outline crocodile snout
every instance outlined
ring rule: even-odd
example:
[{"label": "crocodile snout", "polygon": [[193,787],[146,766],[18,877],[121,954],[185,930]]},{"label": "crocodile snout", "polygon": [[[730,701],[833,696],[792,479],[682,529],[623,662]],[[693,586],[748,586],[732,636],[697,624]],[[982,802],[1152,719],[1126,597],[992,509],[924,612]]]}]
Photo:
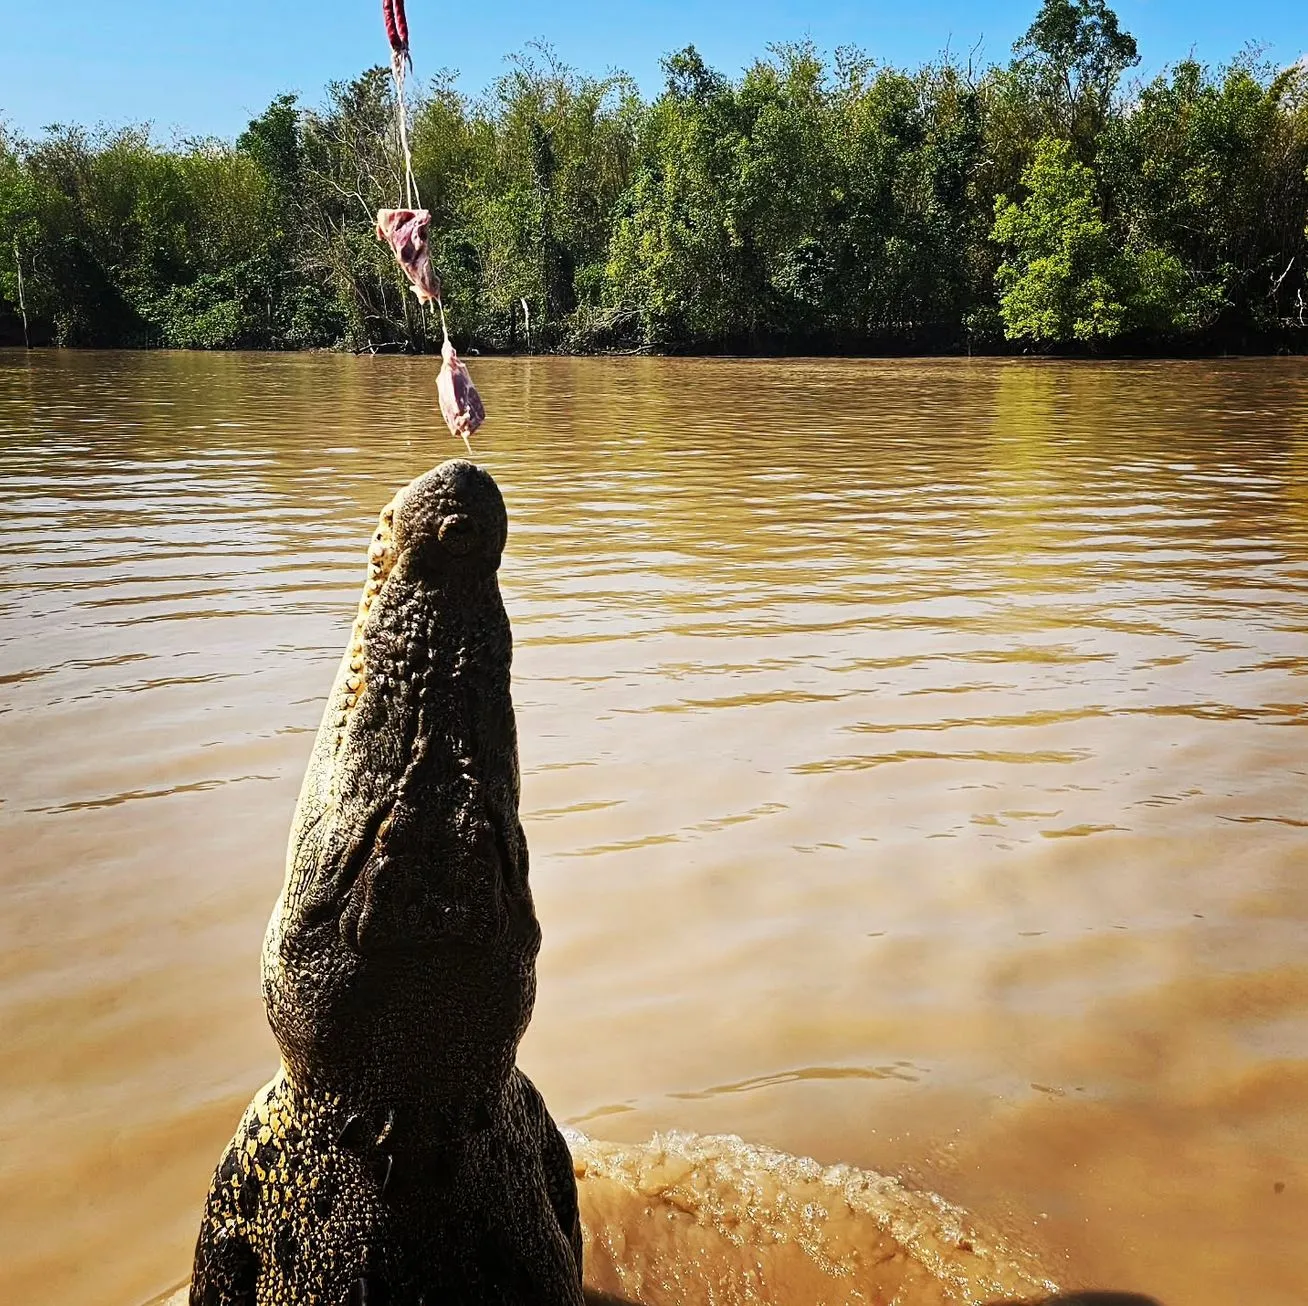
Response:
[{"label": "crocodile snout", "polygon": [[438,567],[472,565],[478,570],[497,567],[507,539],[507,516],[501,493],[489,473],[464,459],[446,461],[402,490],[393,502],[394,544],[397,552],[411,551],[425,563]]}]

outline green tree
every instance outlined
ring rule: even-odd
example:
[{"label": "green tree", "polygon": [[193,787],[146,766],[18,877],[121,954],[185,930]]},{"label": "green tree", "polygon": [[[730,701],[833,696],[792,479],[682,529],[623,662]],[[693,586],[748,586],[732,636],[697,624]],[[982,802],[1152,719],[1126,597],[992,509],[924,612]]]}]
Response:
[{"label": "green tree", "polygon": [[647,118],[634,184],[619,207],[606,275],[609,299],[638,316],[644,341],[655,346],[678,342],[687,347],[756,346],[815,323],[831,273],[825,226],[832,184],[823,65],[809,45],[775,48],[772,60],[756,63],[735,87],[706,66],[692,47],[664,61],[667,87]]},{"label": "green tree", "polygon": [[48,277],[42,275],[39,256],[43,248],[44,238],[41,216],[48,201],[39,191],[35,180],[22,158],[19,145],[0,124],[0,305],[12,305],[24,322],[24,338],[31,339],[30,321],[48,317],[51,309],[51,285]]},{"label": "green tree", "polygon": [[1021,178],[1028,194],[1021,204],[1003,196],[996,203],[993,238],[1004,250],[1006,256],[997,273],[1000,310],[1008,338],[1037,344],[1098,343],[1121,332],[1126,319],[1119,254],[1094,194],[1094,173],[1075,158],[1069,142],[1049,136],[1038,144],[1033,162]]},{"label": "green tree", "polygon": [[1308,72],[1298,65],[1278,72],[1243,59],[1216,73],[1189,59],[1145,87],[1132,111],[1110,123],[1103,136],[1101,163],[1104,193],[1128,248],[1168,272],[1155,286],[1153,318],[1141,314],[1140,326],[1175,334],[1207,332],[1220,327],[1233,334],[1270,331],[1289,314],[1303,289],[1308,250],[1303,238],[1304,217],[1308,212]]},{"label": "green tree", "polygon": [[913,76],[848,57],[838,64],[839,89],[833,103],[832,151],[839,165],[833,207],[837,260],[831,287],[831,309],[865,339],[951,340],[958,339],[969,304],[976,294],[979,269],[973,251],[986,242],[993,205],[991,194],[977,192],[973,180],[983,149],[981,100],[960,69],[949,63],[928,67]]},{"label": "green tree", "polygon": [[1121,75],[1140,61],[1133,36],[1121,30],[1115,12],[1102,0],[1043,0],[1041,9],[1023,37],[1013,47],[1018,57],[1014,70],[1029,83],[1048,116],[1047,128],[1074,141],[1084,162],[1093,159],[1095,142],[1108,117]]},{"label": "green tree", "polygon": [[535,347],[574,348],[580,331],[605,329],[607,315],[597,312],[613,208],[630,183],[641,107],[633,84],[624,76],[593,79],[577,75],[544,46],[519,55],[475,109],[474,156],[464,195],[463,228],[481,273],[482,289],[478,331],[488,342],[502,347],[526,343],[519,331],[522,300],[528,303]]}]

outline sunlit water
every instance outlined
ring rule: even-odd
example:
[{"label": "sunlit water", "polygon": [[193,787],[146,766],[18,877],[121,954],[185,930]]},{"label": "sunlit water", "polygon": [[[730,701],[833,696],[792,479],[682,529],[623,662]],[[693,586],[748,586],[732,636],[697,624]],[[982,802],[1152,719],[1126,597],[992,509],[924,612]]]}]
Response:
[{"label": "sunlit water", "polygon": [[[684,1139],[641,1152],[593,1146],[584,1187],[595,1283],[649,1301],[888,1301],[894,1285],[868,1268],[899,1238],[903,1304],[1015,1292],[1038,1278],[1153,1293],[1174,1306],[1308,1301],[1308,367],[1303,360],[1159,364],[481,360],[473,365],[491,415],[476,452],[503,486],[512,526],[501,580],[516,634],[515,680],[533,880],[544,936],[537,1012],[520,1057],[560,1119],[598,1140],[637,1142],[657,1130],[740,1135],[749,1146]],[[259,1003],[258,954],[308,746],[353,614],[374,514],[400,484],[457,450],[438,427],[429,359],[0,353],[0,1301],[130,1306],[184,1278],[211,1166],[276,1054]]]}]

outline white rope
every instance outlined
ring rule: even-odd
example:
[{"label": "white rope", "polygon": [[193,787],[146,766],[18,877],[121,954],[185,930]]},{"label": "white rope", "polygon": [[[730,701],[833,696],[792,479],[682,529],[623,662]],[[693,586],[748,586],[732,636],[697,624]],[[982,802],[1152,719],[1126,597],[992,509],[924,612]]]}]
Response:
[{"label": "white rope", "polygon": [[392,54],[391,67],[396,90],[398,134],[404,161],[406,204],[411,209],[421,208],[421,202],[413,167],[408,135],[407,112],[404,93],[405,81],[405,56],[397,52]]}]

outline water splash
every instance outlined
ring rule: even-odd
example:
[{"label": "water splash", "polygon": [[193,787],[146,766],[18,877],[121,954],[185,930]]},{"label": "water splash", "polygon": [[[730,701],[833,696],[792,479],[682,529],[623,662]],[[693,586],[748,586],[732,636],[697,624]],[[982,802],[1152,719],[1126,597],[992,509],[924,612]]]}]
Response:
[{"label": "water splash", "polygon": [[911,1190],[897,1179],[846,1165],[825,1166],[732,1137],[661,1133],[644,1145],[612,1144],[565,1130],[574,1155],[586,1238],[587,1289],[646,1306],[724,1306],[737,1303],[882,1303],[909,1306],[984,1302],[1056,1291],[1034,1260],[980,1229],[966,1213],[932,1193]]},{"label": "water splash", "polygon": [[[577,1175],[585,1245],[585,1280],[588,1306],[848,1306],[978,1306],[982,1303],[1039,1297],[1058,1291],[1033,1258],[981,1229],[967,1213],[932,1193],[912,1190],[895,1178],[847,1165],[827,1166],[728,1136],[665,1133],[638,1145],[603,1142],[565,1128]],[[186,1306],[185,1284],[155,1299],[149,1306]]]}]

